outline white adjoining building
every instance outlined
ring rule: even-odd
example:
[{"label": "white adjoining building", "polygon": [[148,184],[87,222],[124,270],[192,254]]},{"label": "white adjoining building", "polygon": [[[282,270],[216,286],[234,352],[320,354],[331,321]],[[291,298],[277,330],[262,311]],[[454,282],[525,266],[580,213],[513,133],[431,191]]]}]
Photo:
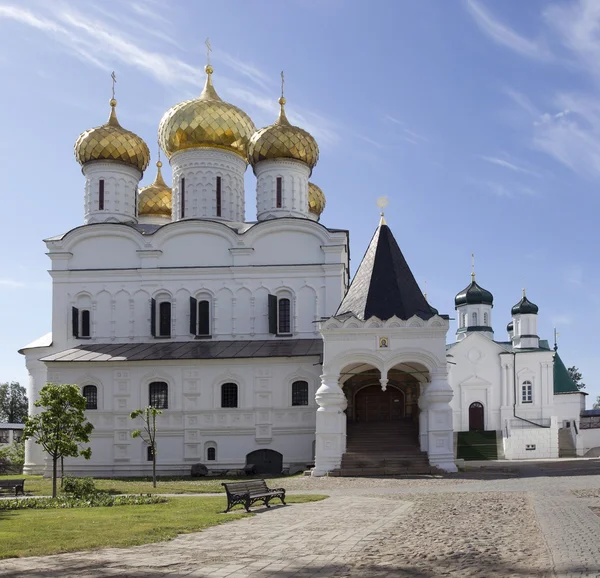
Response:
[{"label": "white adjoining building", "polygon": [[[327,228],[318,222],[326,197],[309,179],[319,158],[315,138],[286,119],[284,97],[276,123],[259,131],[243,111],[219,98],[212,83],[213,67],[207,66],[206,86],[199,98],[178,104],[165,113],[159,125],[159,142],[173,170],[172,189],[162,180],[160,160],[154,183],[137,191],[151,156],[144,141],[118,123],[114,98],[108,123],[82,133],[74,147],[85,178],[83,225],[46,240],[53,284],[51,333],[22,349],[30,376],[30,413],[40,411],[32,405],[45,382],[78,384],[87,400],[87,417],[94,425],[91,460],[68,461],[66,468],[81,475],[147,475],[151,466],[148,448],[130,433],[138,425],[128,417],[132,410],[150,405],[164,410],[158,421],[158,467],[160,474],[185,474],[199,461],[212,470],[240,469],[252,463],[260,473],[314,465],[313,475],[443,470],[456,471],[455,456],[476,447],[478,441],[458,432],[487,430],[506,457],[558,456],[559,427],[574,432],[585,398],[567,378],[560,358],[536,335],[537,308],[525,298],[513,309],[509,341],[495,342],[492,327],[492,296],[474,282],[455,298],[460,322],[456,344],[445,345],[450,319],[427,304],[383,216],[351,285],[349,278],[348,230]],[[256,222],[245,222],[244,173],[250,163],[256,176]],[[43,472],[48,465],[39,446],[27,441],[25,473]]]}]

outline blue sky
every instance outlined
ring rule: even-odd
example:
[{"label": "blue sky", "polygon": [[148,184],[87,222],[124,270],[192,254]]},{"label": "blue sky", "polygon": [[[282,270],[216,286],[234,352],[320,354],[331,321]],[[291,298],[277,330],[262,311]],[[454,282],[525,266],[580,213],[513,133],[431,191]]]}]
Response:
[{"label": "blue sky", "polygon": [[[504,339],[511,306],[520,299],[522,286],[540,307],[539,334],[551,340],[554,325],[558,327],[560,352],[566,364],[579,366],[592,396],[600,395],[600,366],[598,359],[600,316],[600,273],[598,268],[600,188],[600,3],[595,0],[550,1],[400,0],[361,2],[343,0],[181,1],[106,1],[0,2],[0,48],[2,128],[0,136],[5,224],[2,229],[0,380],[27,380],[22,357],[15,350],[50,330],[51,306],[49,263],[41,240],[83,223],[83,180],[71,147],[81,131],[103,123],[108,116],[112,69],[116,71],[119,121],[145,139],[156,158],[156,130],[162,114],[173,104],[198,94],[202,86],[206,36],[211,38],[215,85],[221,97],[243,108],[260,127],[276,119],[280,70],[285,70],[288,117],[318,138],[322,157],[311,178],[328,196],[323,224],[351,229],[352,271],[356,269],[378,221],[377,197],[389,197],[386,217],[420,285],[427,283],[428,299],[442,312],[454,314],[453,296],[469,283],[471,252],[476,252],[477,280],[495,295],[494,324],[497,339]],[[248,219],[254,219],[254,177],[249,169],[246,187]],[[148,169],[143,182],[150,183],[155,171]],[[454,340],[454,323],[447,338]]]}]

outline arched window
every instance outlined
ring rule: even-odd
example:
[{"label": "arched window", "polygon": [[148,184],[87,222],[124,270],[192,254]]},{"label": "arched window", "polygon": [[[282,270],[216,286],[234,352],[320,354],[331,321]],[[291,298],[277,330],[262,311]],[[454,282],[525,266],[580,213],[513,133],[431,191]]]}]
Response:
[{"label": "arched window", "polygon": [[467,327],[467,314],[462,314],[462,327]]},{"label": "arched window", "polygon": [[297,381],[292,384],[292,406],[304,406],[308,405],[308,383],[305,381]]},{"label": "arched window", "polygon": [[182,177],[180,183],[180,214],[181,218],[185,218],[185,179],[186,178]]},{"label": "arched window", "polygon": [[221,408],[238,408],[238,388],[237,384],[233,383],[226,383],[221,386]]},{"label": "arched window", "polygon": [[278,334],[283,334],[283,335],[291,333],[291,302],[289,298],[278,298]]},{"label": "arched window", "polygon": [[163,337],[170,337],[171,333],[171,303],[167,301],[159,303],[159,335]]},{"label": "arched window", "polygon": [[215,461],[216,459],[216,448],[214,447],[209,447],[207,448],[206,457],[207,461]]},{"label": "arched window", "polygon": [[222,208],[222,194],[221,190],[222,186],[221,181],[222,181],[221,176],[217,176],[216,179],[216,216],[221,218]]},{"label": "arched window", "polygon": [[522,383],[522,400],[521,398],[522,403],[532,403],[532,382],[528,380],[527,380]]},{"label": "arched window", "polygon": [[154,453],[153,448],[152,446],[148,446],[147,449],[147,461],[153,461],[154,457]]},{"label": "arched window", "polygon": [[472,315],[472,326],[477,326],[478,322],[477,312],[473,312]]},{"label": "arched window", "polygon": [[282,177],[277,177],[276,180],[276,208],[282,208]]},{"label": "arched window", "polygon": [[489,326],[489,320],[488,313],[486,312],[484,312],[483,317],[483,322],[484,326]]},{"label": "arched window", "polygon": [[199,300],[193,297],[190,297],[190,333],[193,335],[206,337],[211,335],[211,302],[207,299],[201,299]]},{"label": "arched window", "polygon": [[149,405],[154,408],[159,409],[168,409],[168,385],[163,382],[152,382],[149,386]]},{"label": "arched window", "polygon": [[97,401],[97,387],[94,385],[87,385],[83,387],[82,394],[84,398],[85,396],[86,402],[86,410],[98,410]]}]

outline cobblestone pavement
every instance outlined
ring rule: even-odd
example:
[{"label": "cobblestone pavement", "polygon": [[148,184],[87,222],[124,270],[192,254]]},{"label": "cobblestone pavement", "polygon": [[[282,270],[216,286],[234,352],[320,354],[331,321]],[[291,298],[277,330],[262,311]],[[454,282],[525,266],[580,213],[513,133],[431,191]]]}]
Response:
[{"label": "cobblestone pavement", "polygon": [[214,527],[199,533],[180,536],[172,541],[125,549],[109,549],[52,556],[0,561],[0,577],[54,578],[63,577],[84,578],[114,576],[137,578],[222,577],[290,578],[294,577],[361,577],[370,578],[460,576],[468,577],[515,576],[600,577],[600,517],[590,508],[600,508],[600,475],[576,475],[568,470],[557,476],[534,468],[525,477],[484,479],[455,477],[394,480],[308,479],[290,483],[290,489],[330,494],[329,500],[258,510],[256,516]]}]

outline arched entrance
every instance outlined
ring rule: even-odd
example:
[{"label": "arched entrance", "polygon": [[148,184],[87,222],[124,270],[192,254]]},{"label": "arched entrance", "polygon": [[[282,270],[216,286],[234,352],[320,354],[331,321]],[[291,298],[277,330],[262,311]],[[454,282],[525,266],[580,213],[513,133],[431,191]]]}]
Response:
[{"label": "arched entrance", "polygon": [[382,391],[381,384],[374,384],[362,388],[354,395],[354,400],[355,422],[360,423],[397,421],[405,418],[405,397],[403,391],[394,386],[388,386],[386,391]]},{"label": "arched entrance", "polygon": [[258,449],[246,455],[246,465],[255,465],[255,474],[281,474],[282,470],[282,454],[273,450],[267,449]]},{"label": "arched entrance", "polygon": [[484,407],[482,403],[478,402],[473,402],[469,407],[469,431],[485,431],[484,422]]}]

